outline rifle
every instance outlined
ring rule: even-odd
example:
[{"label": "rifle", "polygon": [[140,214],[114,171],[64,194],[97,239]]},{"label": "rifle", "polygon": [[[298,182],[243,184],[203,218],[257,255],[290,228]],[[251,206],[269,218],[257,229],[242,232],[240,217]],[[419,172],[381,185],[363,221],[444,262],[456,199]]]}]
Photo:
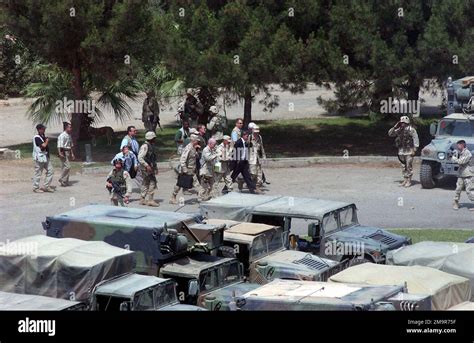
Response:
[{"label": "rifle", "polygon": [[110,191],[109,192],[117,194],[119,197],[123,199],[124,197],[124,193],[123,195],[122,189],[118,183],[116,182],[111,182],[111,178],[109,176],[106,181],[112,184],[112,188],[108,187],[106,188]]}]

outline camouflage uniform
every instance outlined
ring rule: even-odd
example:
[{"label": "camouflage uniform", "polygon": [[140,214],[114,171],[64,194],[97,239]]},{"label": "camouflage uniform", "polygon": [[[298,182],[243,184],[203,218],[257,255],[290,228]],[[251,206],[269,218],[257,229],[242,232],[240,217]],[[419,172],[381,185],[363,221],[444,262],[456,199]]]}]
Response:
[{"label": "camouflage uniform", "polygon": [[469,149],[465,148],[458,156],[453,156],[451,160],[459,165],[458,176],[456,186],[454,199],[454,203],[453,207],[458,210],[459,206],[459,202],[460,196],[462,191],[465,190],[470,201],[474,201],[474,185],[472,181],[473,173],[470,166],[472,155]]},{"label": "camouflage uniform", "polygon": [[115,192],[110,191],[110,197],[112,205],[117,206],[119,205],[123,207],[124,203],[123,199],[125,196],[130,197],[132,191],[132,187],[131,178],[128,172],[123,169],[119,171],[114,168],[108,175],[107,182],[114,183],[120,187],[120,190]]},{"label": "camouflage uniform", "polygon": [[258,188],[263,186],[263,174],[261,164],[262,166],[262,159],[266,159],[266,155],[264,150],[262,137],[259,134],[256,139],[253,134],[249,138],[249,166],[250,172],[252,179],[256,184]]},{"label": "camouflage uniform", "polygon": [[[186,145],[183,151],[180,158],[180,162],[178,168],[179,174],[193,175],[193,188],[199,189],[199,183],[196,176],[196,163],[197,153],[196,149],[191,142]],[[182,188],[176,185],[175,184],[174,188],[171,199],[170,198],[170,203],[174,204],[177,202],[176,197]]]},{"label": "camouflage uniform", "polygon": [[201,179],[201,188],[199,192],[198,199],[202,201],[208,200],[211,196],[211,194],[215,181],[214,165],[217,161],[218,155],[217,149],[215,147],[212,149],[207,145],[202,152],[201,161],[200,175]]},{"label": "camouflage uniform", "polygon": [[396,126],[392,127],[388,132],[389,137],[396,137],[396,144],[398,148],[398,153],[402,166],[402,174],[404,178],[402,185],[410,185],[413,172],[413,161],[415,153],[419,146],[419,140],[417,132],[412,126],[408,125],[404,128],[396,128]]},{"label": "camouflage uniform", "polygon": [[57,146],[58,150],[62,152],[63,157],[60,156],[61,164],[61,175],[58,181],[61,185],[65,186],[69,185],[69,180],[70,166],[69,159],[71,155],[72,149],[72,137],[64,130],[58,137],[57,142]]},{"label": "camouflage uniform", "polygon": [[224,179],[225,189],[230,192],[233,190],[233,184],[231,176],[231,172],[230,163],[232,161],[232,157],[233,149],[230,143],[226,146],[222,143],[217,146],[217,150],[219,161],[221,165],[220,172],[216,172],[215,184],[217,187],[221,179]]},{"label": "camouflage uniform", "polygon": [[159,121],[159,112],[160,112],[158,103],[155,97],[151,97],[147,96],[147,97],[144,101],[143,106],[142,117],[142,121],[144,124],[146,131],[150,131],[155,132]]},{"label": "camouflage uniform", "polygon": [[217,114],[212,117],[210,121],[207,125],[207,129],[210,131],[212,139],[213,138],[217,140],[215,141],[221,141],[223,138],[223,132],[227,127],[226,118]]},{"label": "camouflage uniform", "polygon": [[[153,206],[157,206],[158,204],[154,202],[153,198],[154,196],[154,192],[157,187],[156,173],[157,169],[157,159],[156,154],[154,149],[154,145],[147,141],[140,147],[138,156],[138,160],[140,164],[143,177],[141,196],[140,204],[145,204]],[[152,172],[149,174],[146,170],[147,165],[152,168]],[[148,195],[149,199],[147,201],[146,199]]]}]

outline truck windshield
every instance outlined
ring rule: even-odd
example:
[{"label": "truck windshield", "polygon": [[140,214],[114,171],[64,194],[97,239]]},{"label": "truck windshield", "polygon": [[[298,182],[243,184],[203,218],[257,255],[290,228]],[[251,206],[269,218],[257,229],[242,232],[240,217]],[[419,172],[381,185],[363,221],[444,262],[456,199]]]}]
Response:
[{"label": "truck windshield", "polygon": [[159,308],[176,303],[178,302],[176,293],[175,284],[174,282],[166,282],[168,283],[161,284],[157,287],[155,289],[155,300],[156,308]]},{"label": "truck windshield", "polygon": [[342,228],[352,226],[358,224],[357,219],[355,208],[351,207],[347,207],[339,212],[341,226]]},{"label": "truck windshield", "polygon": [[231,263],[227,263],[221,266],[220,271],[220,278],[221,284],[222,286],[240,281],[239,267],[239,263],[240,262],[236,261]]},{"label": "truck windshield", "polygon": [[281,249],[284,247],[283,236],[283,230],[281,229],[271,230],[260,235],[256,237],[253,241],[250,254],[250,260],[254,260],[258,258],[269,254]]},{"label": "truck windshield", "polygon": [[469,137],[473,136],[474,130],[474,121],[462,120],[442,120],[439,125],[439,135],[448,136],[460,136]]}]

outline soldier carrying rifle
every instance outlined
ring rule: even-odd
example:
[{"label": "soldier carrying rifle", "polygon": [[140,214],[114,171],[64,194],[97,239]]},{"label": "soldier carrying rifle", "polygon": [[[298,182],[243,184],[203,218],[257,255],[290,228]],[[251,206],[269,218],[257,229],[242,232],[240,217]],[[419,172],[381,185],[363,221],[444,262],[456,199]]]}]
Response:
[{"label": "soldier carrying rifle", "polygon": [[113,161],[114,165],[114,168],[108,175],[106,182],[106,187],[109,191],[112,205],[117,206],[120,204],[122,207],[129,203],[129,198],[132,192],[131,178],[128,172],[123,169],[123,165],[124,161],[122,158],[117,158]]}]

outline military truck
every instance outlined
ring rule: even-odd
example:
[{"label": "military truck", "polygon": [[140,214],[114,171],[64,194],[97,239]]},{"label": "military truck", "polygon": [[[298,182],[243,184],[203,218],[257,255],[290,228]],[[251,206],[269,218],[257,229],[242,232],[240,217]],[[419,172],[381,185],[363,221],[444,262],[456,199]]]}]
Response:
[{"label": "military truck", "polygon": [[200,311],[205,309],[196,306],[181,304],[177,295],[177,283],[173,280],[160,278],[153,276],[134,274],[125,274],[109,280],[105,280],[97,285],[92,293],[91,310],[102,311]]},{"label": "military truck", "polygon": [[[280,196],[256,195],[232,192],[200,204],[201,213],[204,217],[261,223],[279,226],[290,233],[288,245],[299,250],[308,252],[337,261],[356,260],[362,262],[384,263],[387,251],[411,244],[411,238],[394,234],[380,228],[359,225],[356,204],[311,198]],[[294,233],[302,231],[304,225],[307,225],[307,237],[301,237]]]},{"label": "military truck", "polygon": [[199,214],[190,214],[129,208],[118,208],[113,206],[91,205],[58,215],[48,217],[42,226],[47,230],[48,236],[59,237],[73,237],[89,240],[102,240],[114,246],[127,248],[137,253],[137,273],[173,279],[177,282],[178,298],[182,303],[194,305],[199,303],[199,296],[220,288],[239,285],[245,283],[243,267],[237,259],[218,256],[219,250],[223,243],[224,224],[219,225],[207,224],[201,221]]},{"label": "military truck", "polygon": [[[113,311],[124,310],[192,310],[201,309],[194,306],[180,305],[177,296],[175,280],[135,274],[134,270],[136,261],[134,252],[112,246],[104,242],[92,242],[69,238],[58,239],[40,235],[36,235],[11,242],[0,248],[0,290],[17,294],[7,304],[18,303],[19,308],[35,307],[47,309],[79,309],[87,306],[87,310]],[[26,304],[27,299],[31,301],[30,305]]]},{"label": "military truck", "polygon": [[143,209],[129,208],[121,208],[103,205],[89,205],[54,216],[48,216],[42,224],[48,236],[57,238],[70,237],[81,239],[88,241],[93,240],[103,241],[112,245],[137,252],[137,272],[157,276],[161,264],[173,258],[186,255],[190,252],[195,251],[216,255],[223,241],[224,225],[211,225],[202,223],[200,215]]},{"label": "military truck", "polygon": [[446,116],[439,121],[430,125],[430,134],[434,137],[430,143],[422,149],[421,154],[420,181],[423,188],[428,189],[436,187],[441,180],[457,177],[459,165],[452,161],[452,157],[456,150],[456,142],[460,140],[465,140],[467,144],[467,148],[474,154],[474,106],[473,104],[471,113],[453,113]]},{"label": "military truck", "polygon": [[0,292],[0,311],[82,311],[87,309],[87,305],[81,302],[36,295],[24,294],[19,294],[7,292]]},{"label": "military truck", "polygon": [[269,283],[251,291],[235,299],[236,309],[247,311],[288,311],[292,310],[305,311],[373,311],[408,310],[429,310],[429,296],[406,296],[404,287],[391,285],[377,286],[349,284],[340,284],[324,282],[276,279]]},{"label": "military truck", "polygon": [[[448,80],[446,89],[447,95],[447,114],[449,115],[455,113],[462,113],[470,106],[472,106],[472,100],[474,97],[474,76],[467,76],[453,82],[451,76]],[[469,104],[471,101],[471,105]]]},{"label": "military truck", "polygon": [[253,283],[264,284],[276,278],[288,279],[322,281],[326,281],[329,276],[342,270],[344,264],[303,252],[294,250],[287,250],[284,245],[285,237],[283,237],[289,233],[278,226],[255,223],[238,222],[229,220],[213,219],[208,219],[206,223],[217,224],[226,223],[226,228],[224,235],[224,244],[231,248],[231,256],[235,256],[243,263],[246,273],[249,277],[249,281]]}]

